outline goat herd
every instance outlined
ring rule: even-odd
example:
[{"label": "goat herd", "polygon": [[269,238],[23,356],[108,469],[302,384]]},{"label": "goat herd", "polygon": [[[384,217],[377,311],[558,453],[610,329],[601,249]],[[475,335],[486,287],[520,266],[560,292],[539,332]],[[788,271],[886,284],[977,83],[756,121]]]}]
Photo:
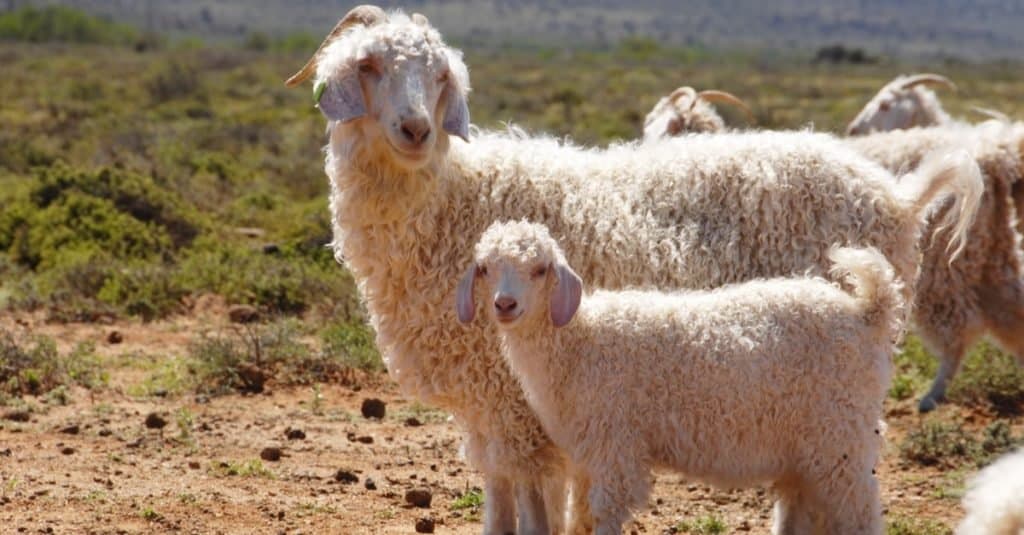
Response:
[{"label": "goat herd", "polygon": [[[354,275],[388,369],[405,394],[448,410],[464,432],[466,457],[485,479],[485,533],[619,533],[630,512],[646,505],[654,468],[668,468],[713,484],[731,486],[771,485],[776,495],[774,533],[881,534],[882,511],[874,469],[882,449],[882,404],[891,381],[891,356],[909,320],[941,363],[933,385],[919,405],[923,412],[937,407],[966,350],[986,333],[1019,357],[1024,357],[1024,296],[1017,212],[1024,204],[1024,124],[999,116],[975,125],[949,118],[926,85],[951,82],[934,74],[900,78],[884,88],[853,122],[846,138],[808,131],[728,131],[711,102],[743,103],[728,93],[681,88],[658,103],[645,122],[644,139],[599,149],[521,131],[488,132],[469,126],[469,74],[459,51],[447,46],[425,17],[360,5],[343,17],[306,65],[286,83],[293,87],[312,77],[316,103],[328,122],[327,160],[335,255]],[[981,472],[965,499],[964,534],[1018,533],[1024,526],[1024,453],[1016,453]]]}]

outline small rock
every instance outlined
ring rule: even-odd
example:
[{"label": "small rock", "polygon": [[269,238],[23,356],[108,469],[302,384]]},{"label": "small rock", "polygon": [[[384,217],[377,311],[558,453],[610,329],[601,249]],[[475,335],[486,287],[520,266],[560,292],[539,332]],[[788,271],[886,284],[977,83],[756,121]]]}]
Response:
[{"label": "small rock", "polygon": [[421,488],[407,490],[405,497],[405,502],[420,508],[429,508],[432,501],[432,494],[430,490]]},{"label": "small rock", "polygon": [[356,440],[360,443],[367,444],[371,444],[375,441],[374,440],[372,436],[359,436]]},{"label": "small rock", "polygon": [[364,487],[368,490],[376,490],[377,488],[376,484],[372,478],[367,478],[364,483]]},{"label": "small rock", "polygon": [[60,449],[61,453],[65,455],[69,455],[74,454],[76,450],[70,446],[66,446]]},{"label": "small rock", "polygon": [[334,477],[335,480],[343,484],[351,484],[358,483],[359,479],[357,475],[351,471],[346,469],[339,469],[336,473]]},{"label": "small rock", "polygon": [[267,447],[263,448],[260,454],[260,459],[268,461],[279,461],[282,456],[282,452],[281,448],[275,447]]},{"label": "small rock", "polygon": [[423,425],[422,422],[415,417],[409,417],[404,421],[404,425],[408,427],[418,427]]},{"label": "small rock", "polygon": [[80,429],[79,425],[73,424],[60,429],[60,433],[67,434],[76,435],[79,433]]},{"label": "small rock", "polygon": [[9,457],[12,455],[12,451],[10,448],[6,448],[2,450],[0,450],[0,456]]},{"label": "small rock", "polygon": [[118,330],[113,330],[108,333],[107,338],[107,343],[114,345],[119,344],[123,342],[123,336]]},{"label": "small rock", "polygon": [[17,422],[28,422],[30,419],[30,413],[25,410],[13,410],[5,412],[3,417],[4,419]]},{"label": "small rock", "polygon": [[435,522],[433,518],[427,517],[416,519],[415,528],[416,533],[434,533],[435,526]]},{"label": "small rock", "polygon": [[270,255],[275,255],[280,253],[280,248],[277,244],[269,243],[271,244],[266,244],[262,246],[262,250],[263,254]]},{"label": "small rock", "polygon": [[259,312],[254,306],[238,304],[240,305],[233,305],[229,308],[228,315],[231,322],[236,323],[252,323],[259,320]]},{"label": "small rock", "polygon": [[361,409],[362,415],[366,418],[383,419],[386,414],[386,405],[382,400],[374,398],[368,398],[363,401]]},{"label": "small rock", "polygon": [[109,436],[113,433],[110,429],[104,428],[102,429],[101,429],[97,432],[98,436],[103,437]]},{"label": "small rock", "polygon": [[285,435],[288,440],[302,440],[306,438],[306,435],[303,430],[299,429],[294,429],[289,427],[285,431]]},{"label": "small rock", "polygon": [[152,429],[161,429],[165,427],[168,423],[166,419],[159,414],[154,412],[149,414],[146,418],[144,423],[147,428]]}]

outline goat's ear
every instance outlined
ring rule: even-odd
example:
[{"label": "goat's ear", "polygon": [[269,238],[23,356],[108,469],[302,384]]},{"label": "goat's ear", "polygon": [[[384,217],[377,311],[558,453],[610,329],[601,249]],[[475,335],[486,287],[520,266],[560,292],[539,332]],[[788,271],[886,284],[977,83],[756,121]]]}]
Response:
[{"label": "goat's ear", "polygon": [[470,266],[457,285],[456,294],[456,311],[459,322],[465,324],[472,322],[475,314],[474,289],[474,284],[477,272],[477,267],[475,263]]},{"label": "goat's ear", "polygon": [[340,79],[329,82],[319,82],[314,89],[314,97],[320,110],[326,118],[333,121],[346,122],[356,119],[365,115],[367,111],[360,84],[357,71],[353,71]]},{"label": "goat's ear", "polygon": [[467,101],[465,96],[460,89],[453,84],[449,84],[446,90],[447,97],[446,104],[446,109],[442,124],[445,131],[452,135],[457,136],[468,142],[469,128],[469,111]]},{"label": "goat's ear", "polygon": [[557,279],[556,285],[551,289],[552,293],[550,301],[550,314],[552,322],[555,327],[561,327],[568,324],[577,311],[581,301],[582,291],[582,282],[580,278],[569,266],[562,263],[556,263],[555,268]]}]

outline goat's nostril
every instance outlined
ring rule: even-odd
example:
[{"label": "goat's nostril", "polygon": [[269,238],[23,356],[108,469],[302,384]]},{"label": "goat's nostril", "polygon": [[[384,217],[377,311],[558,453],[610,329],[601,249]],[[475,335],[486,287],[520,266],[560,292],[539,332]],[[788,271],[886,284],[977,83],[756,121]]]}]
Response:
[{"label": "goat's nostril", "polygon": [[496,308],[499,312],[509,312],[515,309],[517,303],[515,299],[511,297],[502,296],[497,298],[494,303]]},{"label": "goat's nostril", "polygon": [[427,121],[420,119],[411,119],[402,122],[400,130],[407,141],[418,144],[423,142],[429,135],[431,131],[430,125]]}]

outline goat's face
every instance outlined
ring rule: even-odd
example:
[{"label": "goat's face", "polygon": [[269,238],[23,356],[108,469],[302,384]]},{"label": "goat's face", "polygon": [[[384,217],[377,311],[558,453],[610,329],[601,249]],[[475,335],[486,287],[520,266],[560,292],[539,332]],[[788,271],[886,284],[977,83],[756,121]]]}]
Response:
[{"label": "goat's face", "polygon": [[934,75],[918,75],[909,77],[900,76],[882,88],[865,106],[847,127],[847,135],[852,136],[910,128],[936,125],[941,122],[941,106],[935,93],[921,84],[937,84],[955,87],[948,79]]},{"label": "goat's face", "polygon": [[712,104],[712,102],[723,102],[738,106],[753,123],[753,116],[745,103],[731,93],[715,90],[706,90],[698,93],[692,87],[684,86],[677,89],[667,97],[663,97],[646,117],[644,123],[643,138],[645,142],[692,133],[713,133],[725,131],[725,123]]},{"label": "goat's face", "polygon": [[366,149],[387,159],[400,168],[413,171],[426,166],[436,147],[446,148],[449,133],[467,139],[469,120],[466,96],[469,90],[468,72],[459,52],[446,46],[437,32],[422,15],[407,16],[401,13],[384,14],[379,8],[361,6],[354,9],[341,21],[314,58],[316,73],[315,97],[322,112],[330,121],[348,125]]},{"label": "goat's face", "polygon": [[510,329],[518,326],[550,321],[558,328],[570,322],[579,305],[583,286],[578,276],[566,264],[562,253],[544,226],[524,222],[494,223],[482,236],[476,247],[474,264],[467,270],[457,289],[456,306],[459,320],[466,324],[472,320],[475,310],[473,300],[474,288],[478,281],[488,314],[500,329]]}]

